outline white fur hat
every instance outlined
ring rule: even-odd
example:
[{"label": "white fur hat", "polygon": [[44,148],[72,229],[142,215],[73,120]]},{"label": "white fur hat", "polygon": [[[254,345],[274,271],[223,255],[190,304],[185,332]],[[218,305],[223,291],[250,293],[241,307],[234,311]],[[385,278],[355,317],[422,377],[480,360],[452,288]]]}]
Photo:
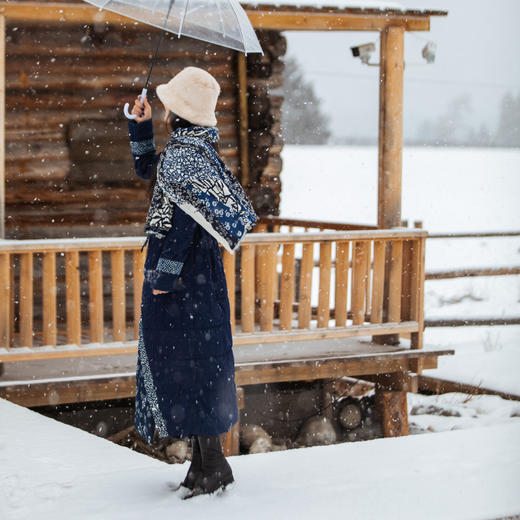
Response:
[{"label": "white fur hat", "polygon": [[216,126],[217,122],[215,115],[215,109],[218,97],[220,93],[220,86],[214,77],[206,71],[200,68],[190,66],[185,68],[178,73],[166,84],[157,85],[156,92],[158,97],[165,106],[177,115],[187,120],[195,125],[206,126]]}]

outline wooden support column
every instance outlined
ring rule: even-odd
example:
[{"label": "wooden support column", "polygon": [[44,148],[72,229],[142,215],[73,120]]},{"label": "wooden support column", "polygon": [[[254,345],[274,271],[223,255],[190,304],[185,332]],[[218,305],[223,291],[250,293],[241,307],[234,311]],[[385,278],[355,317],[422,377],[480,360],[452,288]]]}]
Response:
[{"label": "wooden support column", "polygon": [[0,239],[5,238],[5,49],[5,16],[0,13]]},{"label": "wooden support column", "polygon": [[[380,75],[379,130],[378,185],[378,229],[388,229],[400,226],[401,222],[402,150],[403,122],[403,90],[404,68],[404,37],[405,27],[401,25],[388,25],[381,31],[380,40]],[[390,264],[392,260],[392,251],[387,246],[384,282],[383,321],[388,321]],[[393,334],[372,338],[376,343],[399,344],[399,335]]]}]

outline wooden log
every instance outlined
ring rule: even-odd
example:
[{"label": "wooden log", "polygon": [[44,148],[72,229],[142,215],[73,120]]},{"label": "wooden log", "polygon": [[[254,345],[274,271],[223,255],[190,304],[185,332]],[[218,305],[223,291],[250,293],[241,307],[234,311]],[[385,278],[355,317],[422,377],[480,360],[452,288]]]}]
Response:
[{"label": "wooden log", "polygon": [[386,242],[377,240],[374,243],[373,274],[372,287],[371,318],[371,323],[382,323],[383,315],[384,278],[385,274],[385,252]]},{"label": "wooden log", "polygon": [[5,82],[6,51],[5,42],[5,17],[3,13],[0,13],[0,128],[2,135],[0,138],[0,239],[5,238],[5,220],[6,216],[5,211],[5,182],[6,178],[5,165],[5,114],[5,95],[6,91]]},{"label": "wooden log", "polygon": [[231,253],[224,249],[222,252],[223,265],[225,273],[226,280],[229,299],[231,328],[233,333],[235,332],[235,285],[236,287],[235,278],[235,255]]},{"label": "wooden log", "polygon": [[254,326],[255,286],[255,246],[247,245],[242,245],[241,250],[241,328],[243,332],[254,332]]},{"label": "wooden log", "polygon": [[318,307],[317,327],[328,327],[330,316],[330,293],[331,271],[331,256],[332,242],[320,242],[319,275],[319,284]]},{"label": "wooden log", "polygon": [[34,307],[33,296],[33,287],[34,283],[33,276],[34,269],[33,264],[33,254],[29,252],[20,255],[20,303],[19,310],[20,332],[20,346],[28,347],[32,347],[33,343],[33,311]]},{"label": "wooden log", "polygon": [[293,303],[295,294],[295,266],[294,262],[295,252],[295,244],[283,244],[282,263],[282,269],[280,293],[279,330],[290,330],[292,326]]},{"label": "wooden log", "polygon": [[67,251],[65,255],[66,295],[67,344],[81,345],[81,316],[80,293],[79,251]]},{"label": "wooden log", "polygon": [[311,312],[312,275],[313,265],[314,244],[306,242],[302,247],[302,255],[300,269],[299,293],[298,324],[298,328],[310,328]]},{"label": "wooden log", "polygon": [[335,274],[335,327],[343,327],[346,325],[347,317],[348,283],[349,261],[350,242],[338,241],[336,245]]},{"label": "wooden log", "polygon": [[102,251],[98,250],[88,252],[89,268],[89,310],[90,332],[90,343],[103,343],[104,339],[104,312],[103,287]]},{"label": "wooden log", "polygon": [[409,429],[407,405],[407,391],[388,391],[380,390],[376,384],[375,404],[376,406],[376,412],[380,419],[384,436],[389,437],[404,436],[409,434]]},{"label": "wooden log", "polygon": [[11,255],[8,253],[0,253],[0,346],[5,349],[9,350],[11,346],[11,326],[14,321],[11,304],[12,299],[11,266]]},{"label": "wooden log", "polygon": [[111,265],[112,297],[113,331],[113,335],[114,341],[126,341],[126,319],[125,312],[126,308],[125,293],[125,276],[124,253],[124,249],[119,249],[110,251]]},{"label": "wooden log", "polygon": [[412,255],[413,241],[409,240],[403,240],[402,276],[401,285],[401,321],[407,321],[411,319],[410,306],[411,280],[411,275],[412,269],[411,265],[412,259]]},{"label": "wooden log", "polygon": [[133,303],[134,335],[134,339],[138,339],[139,335],[139,324],[141,313],[141,305],[142,289],[144,278],[144,266],[146,254],[146,250],[133,250],[133,295],[134,299]]},{"label": "wooden log", "polygon": [[56,346],[57,342],[57,289],[56,266],[56,254],[53,250],[43,253],[42,290],[42,317],[43,345],[47,345]]}]

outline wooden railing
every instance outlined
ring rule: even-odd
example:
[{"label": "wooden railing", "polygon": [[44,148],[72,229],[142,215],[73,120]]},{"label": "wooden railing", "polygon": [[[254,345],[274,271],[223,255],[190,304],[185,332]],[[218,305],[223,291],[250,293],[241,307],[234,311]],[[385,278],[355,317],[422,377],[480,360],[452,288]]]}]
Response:
[{"label": "wooden railing", "polygon": [[[223,261],[228,287],[235,344],[284,341],[330,337],[371,336],[410,332],[413,348],[422,348],[425,231],[397,229],[391,230],[324,231],[318,232],[262,232],[248,234],[235,256],[223,250]],[[18,359],[109,354],[135,351],[145,251],[139,251],[144,240],[140,237],[123,238],[0,241],[0,362]]]}]

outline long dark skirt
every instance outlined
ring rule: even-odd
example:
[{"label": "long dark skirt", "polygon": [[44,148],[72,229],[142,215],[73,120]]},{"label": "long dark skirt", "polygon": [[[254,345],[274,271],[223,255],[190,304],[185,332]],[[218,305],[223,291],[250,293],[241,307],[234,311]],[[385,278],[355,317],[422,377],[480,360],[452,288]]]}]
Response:
[{"label": "long dark skirt", "polygon": [[[232,337],[229,316],[229,302],[227,298],[199,303],[213,306],[212,315],[222,314],[221,323],[211,327],[189,326],[189,317],[185,307],[187,298],[181,282],[180,289],[166,294],[153,295],[150,279],[153,272],[146,270],[142,293],[142,315],[139,328],[138,357],[136,377],[135,424],[137,430],[148,443],[152,443],[156,427],[159,436],[181,438],[193,435],[216,435],[227,431],[238,421],[238,411],[234,378],[234,358],[232,348]],[[178,319],[172,320],[172,315],[177,315]],[[185,280],[185,285],[189,286],[189,280]]]}]

